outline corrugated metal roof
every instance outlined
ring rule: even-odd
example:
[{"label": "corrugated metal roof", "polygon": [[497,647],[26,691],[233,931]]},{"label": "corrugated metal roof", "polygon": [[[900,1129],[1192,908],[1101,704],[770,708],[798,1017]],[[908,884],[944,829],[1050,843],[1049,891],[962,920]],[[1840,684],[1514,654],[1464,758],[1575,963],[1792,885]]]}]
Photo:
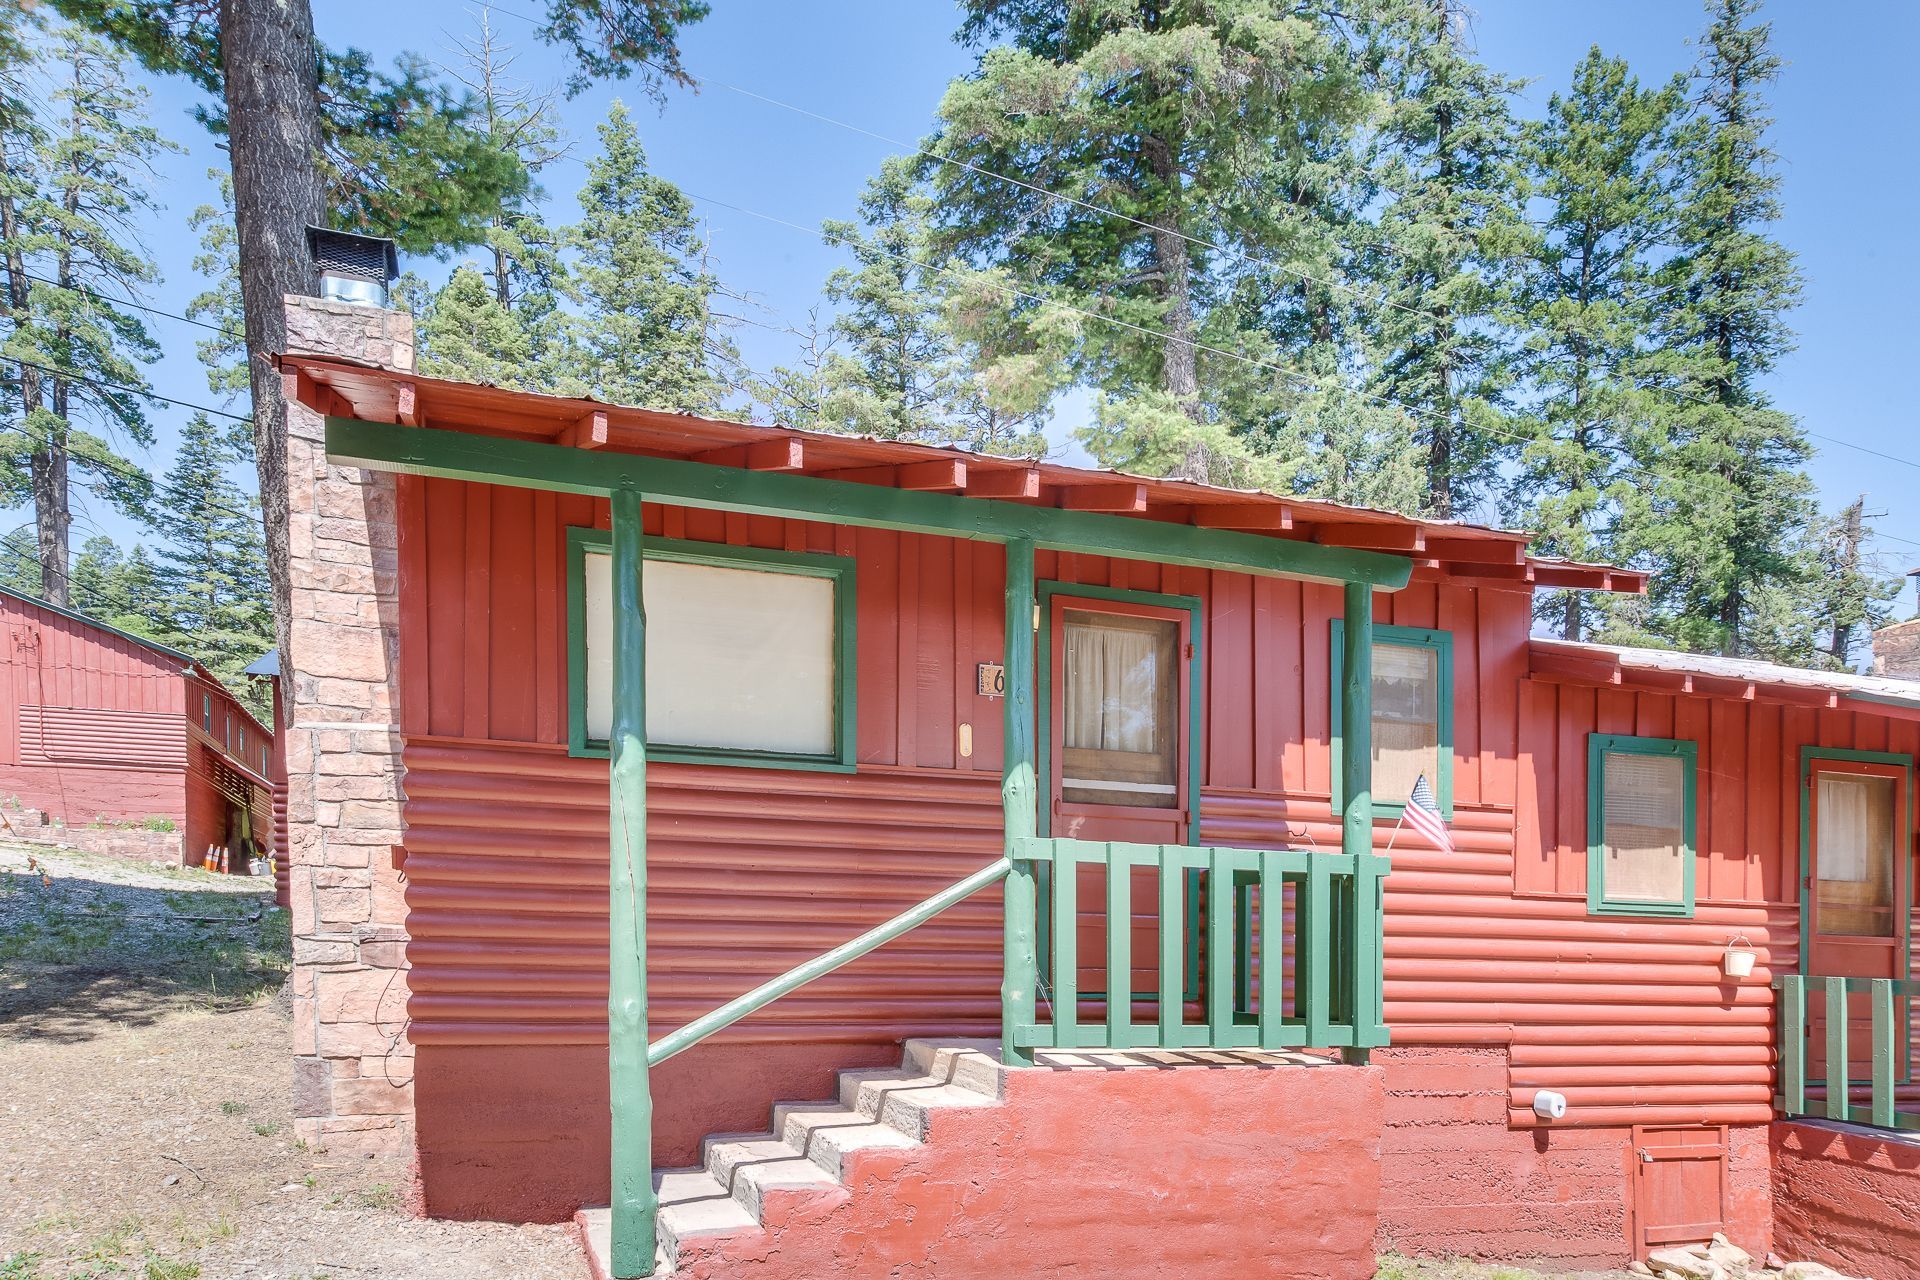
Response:
[{"label": "corrugated metal roof", "polygon": [[1764,661],[1647,648],[1536,638],[1530,642],[1536,651],[1599,658],[1616,662],[1623,672],[1656,672],[1711,677],[1773,687],[1805,689],[1920,709],[1920,681],[1883,676],[1798,668]]}]

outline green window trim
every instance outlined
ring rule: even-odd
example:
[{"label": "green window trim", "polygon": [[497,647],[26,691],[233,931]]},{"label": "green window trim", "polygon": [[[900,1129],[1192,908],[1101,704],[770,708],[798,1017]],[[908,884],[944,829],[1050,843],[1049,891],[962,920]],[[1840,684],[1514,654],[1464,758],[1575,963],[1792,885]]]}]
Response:
[{"label": "green window trim", "polygon": [[[1438,761],[1434,789],[1444,819],[1450,823],[1455,816],[1454,769],[1454,637],[1450,631],[1378,624],[1372,627],[1374,643],[1431,649],[1436,653]],[[1344,671],[1344,619],[1332,618],[1330,626],[1331,793],[1336,821],[1345,804],[1342,687]],[[1375,800],[1373,804],[1373,817],[1400,820],[1406,807],[1404,803]]]},{"label": "green window trim", "polygon": [[[1698,744],[1688,739],[1665,739],[1595,733],[1589,736],[1587,785],[1588,837],[1587,899],[1589,915],[1692,918],[1695,914],[1696,892]],[[1683,848],[1681,901],[1670,902],[1609,899],[1604,880],[1605,845],[1604,836],[1605,761],[1608,754],[1631,754],[1680,759],[1684,762],[1682,815]]]},{"label": "green window trim", "polygon": [[[650,537],[643,542],[645,559],[805,575],[834,581],[834,749],[830,756],[647,743],[648,760],[750,767],[854,773],[856,766],[856,615],[855,562],[852,557]],[[599,528],[571,527],[567,529],[568,549],[567,576],[568,752],[575,757],[608,758],[608,742],[587,737],[586,605],[585,565],[588,554],[611,554],[611,533]]]}]

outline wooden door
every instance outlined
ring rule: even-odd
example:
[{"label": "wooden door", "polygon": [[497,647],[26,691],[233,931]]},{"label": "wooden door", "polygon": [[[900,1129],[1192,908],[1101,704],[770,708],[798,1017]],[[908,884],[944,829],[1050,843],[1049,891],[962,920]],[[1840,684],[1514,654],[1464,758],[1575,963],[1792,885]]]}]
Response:
[{"label": "wooden door", "polygon": [[1659,1248],[1707,1242],[1716,1231],[1725,1231],[1729,1152],[1725,1126],[1679,1125],[1635,1125],[1632,1131],[1629,1155],[1633,1193],[1630,1232],[1633,1251],[1637,1257]]},{"label": "wooden door", "polygon": [[[1050,835],[1084,840],[1169,844],[1187,843],[1191,818],[1192,616],[1188,609],[1133,600],[1057,594],[1049,605],[1048,789]],[[1088,865],[1079,870],[1078,986],[1081,992],[1104,992],[1106,985],[1106,871]],[[1132,991],[1149,1001],[1157,990],[1157,871],[1136,867],[1131,891]]]},{"label": "wooden door", "polygon": [[[1803,898],[1808,944],[1804,972],[1816,977],[1897,978],[1908,976],[1910,829],[1907,764],[1890,761],[1815,757],[1810,761],[1805,800],[1807,807],[1807,862]],[[1849,1076],[1862,1083],[1870,1073],[1871,1017],[1865,992],[1849,997]],[[1808,997],[1809,1077],[1825,1081],[1826,1001],[1818,983],[1811,983]]]}]

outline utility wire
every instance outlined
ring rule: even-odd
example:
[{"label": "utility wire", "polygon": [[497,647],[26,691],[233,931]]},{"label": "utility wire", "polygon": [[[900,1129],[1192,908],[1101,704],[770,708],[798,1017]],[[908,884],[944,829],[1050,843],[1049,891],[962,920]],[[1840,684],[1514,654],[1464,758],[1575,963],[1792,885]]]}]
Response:
[{"label": "utility wire", "polygon": [[116,306],[127,306],[156,315],[180,321],[207,329],[237,341],[245,341],[243,333],[187,315],[169,311],[129,299],[122,299],[74,284],[63,284],[55,280],[24,271],[20,273],[24,278],[61,289],[82,294]]},{"label": "utility wire", "polygon": [[42,364],[17,357],[7,356],[4,361],[36,369],[55,377],[140,397],[200,412],[218,415],[238,422],[249,423],[253,421],[250,415],[241,415],[225,410],[172,398],[149,390],[114,383],[75,371]]}]

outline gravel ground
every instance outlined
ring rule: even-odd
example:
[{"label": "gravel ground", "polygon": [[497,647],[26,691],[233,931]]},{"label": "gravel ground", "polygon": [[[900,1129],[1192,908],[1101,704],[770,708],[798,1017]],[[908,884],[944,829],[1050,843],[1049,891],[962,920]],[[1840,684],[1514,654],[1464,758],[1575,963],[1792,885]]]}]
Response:
[{"label": "gravel ground", "polygon": [[293,1141],[290,1122],[289,1025],[277,994],[286,973],[286,921],[261,882],[194,871],[140,867],[90,855],[0,844],[0,1255],[0,1280],[165,1280],[492,1277],[514,1280],[579,1280],[585,1269],[568,1228],[439,1222],[407,1214],[408,1172],[404,1162],[333,1156]]}]

